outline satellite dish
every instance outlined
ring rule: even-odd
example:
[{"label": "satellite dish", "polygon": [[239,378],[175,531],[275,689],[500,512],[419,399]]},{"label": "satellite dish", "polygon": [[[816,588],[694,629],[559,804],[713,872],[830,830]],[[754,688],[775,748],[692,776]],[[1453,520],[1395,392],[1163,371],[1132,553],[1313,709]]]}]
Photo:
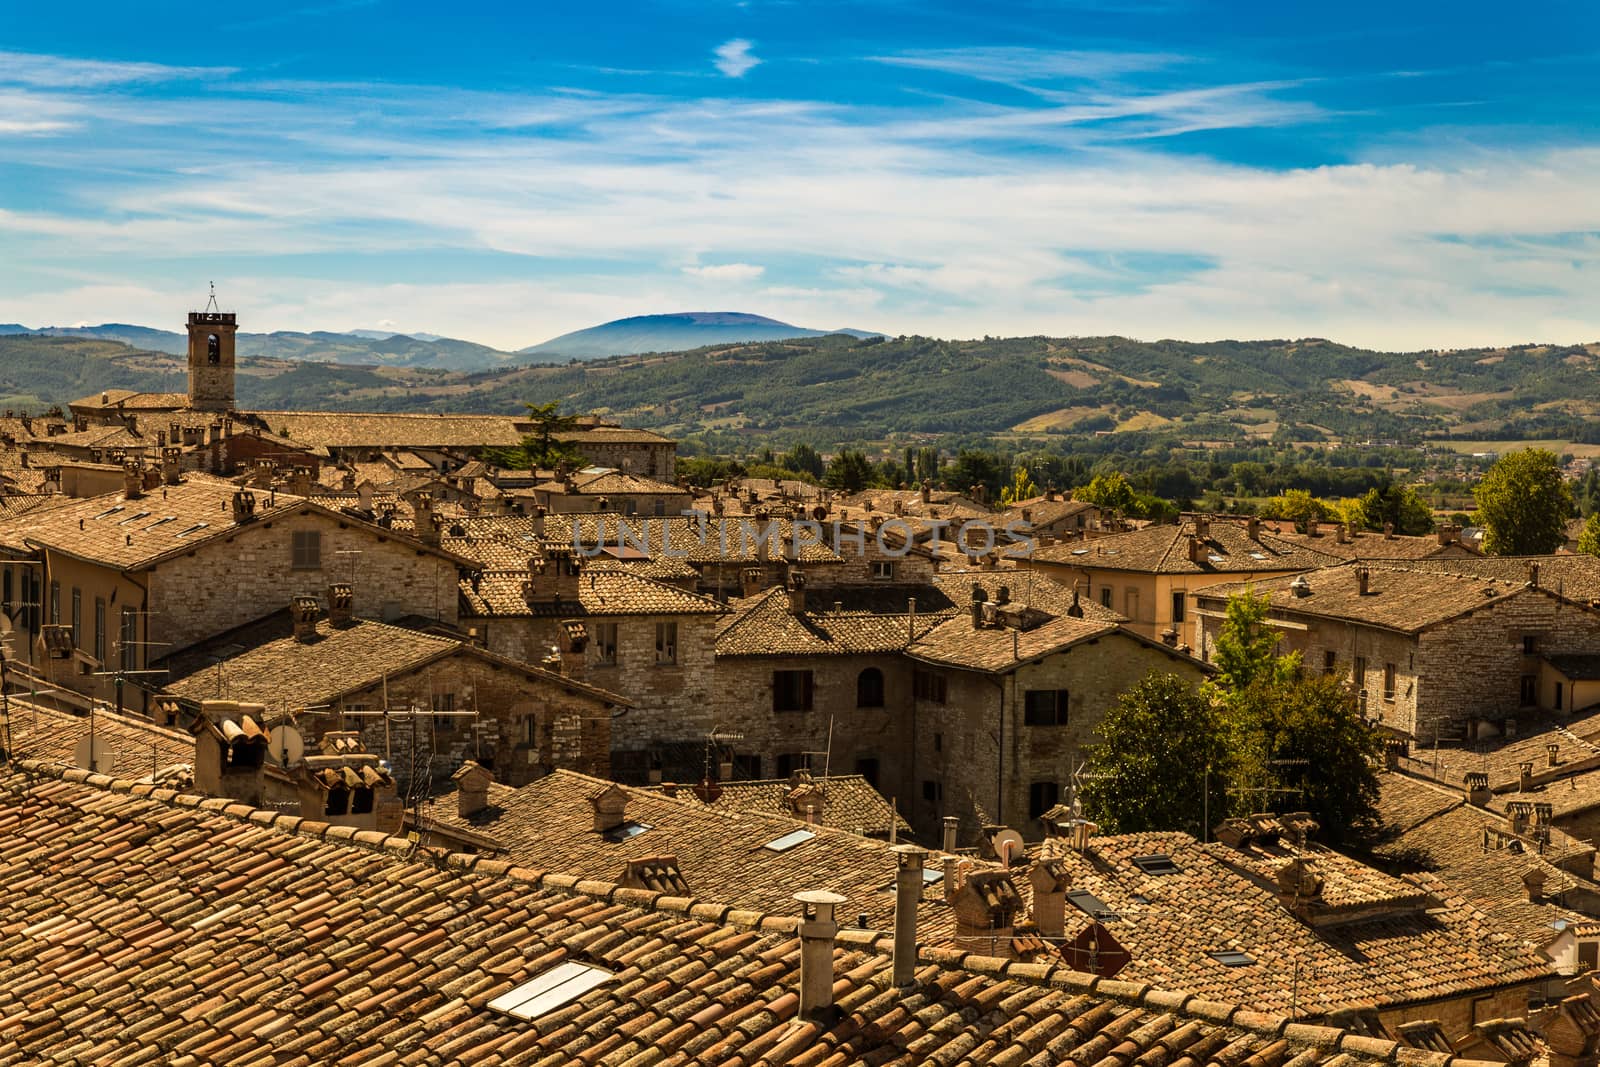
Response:
[{"label": "satellite dish", "polygon": [[269,752],[279,765],[286,767],[303,759],[305,747],[303,737],[295,727],[285,724],[281,724],[270,729],[270,737]]},{"label": "satellite dish", "polygon": [[992,846],[999,859],[1008,867],[1024,854],[1024,841],[1021,835],[1014,830],[1005,829],[996,833],[991,840]]},{"label": "satellite dish", "polygon": [[110,773],[114,767],[117,755],[111,744],[101,737],[87,734],[77,744],[74,749],[74,766],[96,773]]}]

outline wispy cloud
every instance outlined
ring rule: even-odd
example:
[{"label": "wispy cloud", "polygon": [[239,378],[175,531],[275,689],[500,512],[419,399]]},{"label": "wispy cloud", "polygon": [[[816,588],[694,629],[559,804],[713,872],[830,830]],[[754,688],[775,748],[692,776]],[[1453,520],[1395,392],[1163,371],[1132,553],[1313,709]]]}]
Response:
[{"label": "wispy cloud", "polygon": [[760,278],[765,272],[765,268],[760,265],[745,263],[727,263],[723,264],[696,266],[686,266],[681,269],[683,273],[706,280],[727,283],[747,283]]},{"label": "wispy cloud", "polygon": [[751,53],[753,42],[742,38],[734,38],[714,48],[714,64],[721,73],[730,78],[741,78],[762,61]]},{"label": "wispy cloud", "polygon": [[877,63],[935,71],[1006,84],[1028,84],[1066,79],[1099,80],[1168,68],[1186,62],[1186,57],[1163,52],[1056,50],[1021,47],[970,47],[962,48],[914,51],[868,57]]},{"label": "wispy cloud", "polygon": [[45,88],[96,88],[120,84],[226,77],[237,70],[229,67],[172,66],[143,62],[119,62],[0,51],[0,84],[24,85]]}]

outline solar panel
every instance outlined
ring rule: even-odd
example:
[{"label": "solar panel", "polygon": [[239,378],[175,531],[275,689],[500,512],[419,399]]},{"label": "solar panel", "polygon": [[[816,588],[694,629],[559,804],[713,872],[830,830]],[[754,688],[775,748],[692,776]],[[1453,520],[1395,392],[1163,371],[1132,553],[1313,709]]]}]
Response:
[{"label": "solar panel", "polygon": [[785,852],[815,837],[815,833],[807,830],[796,830],[766,843],[763,847],[774,852]]},{"label": "solar panel", "polygon": [[613,978],[614,974],[601,968],[571,961],[560,964],[488,1003],[488,1008],[522,1020],[531,1020],[563,1006]]},{"label": "solar panel", "polygon": [[1209,953],[1213,958],[1226,966],[1233,967],[1247,966],[1255,963],[1254,959],[1243,951],[1228,949],[1216,950]]}]

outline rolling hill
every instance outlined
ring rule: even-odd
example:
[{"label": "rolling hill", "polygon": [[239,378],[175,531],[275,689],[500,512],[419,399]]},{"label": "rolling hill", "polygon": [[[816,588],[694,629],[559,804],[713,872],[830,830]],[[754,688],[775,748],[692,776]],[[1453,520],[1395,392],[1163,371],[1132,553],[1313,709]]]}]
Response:
[{"label": "rolling hill", "polygon": [[678,351],[713,345],[818,337],[833,333],[862,338],[881,335],[850,329],[831,331],[802,328],[758,315],[733,312],[688,312],[628,317],[570,333],[518,351],[520,355],[552,359],[584,359]]}]

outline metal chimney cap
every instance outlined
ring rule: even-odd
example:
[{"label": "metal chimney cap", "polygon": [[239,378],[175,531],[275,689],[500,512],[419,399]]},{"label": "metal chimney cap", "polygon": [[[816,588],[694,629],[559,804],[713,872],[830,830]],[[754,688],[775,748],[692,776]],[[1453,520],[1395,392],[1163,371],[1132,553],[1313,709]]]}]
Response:
[{"label": "metal chimney cap", "polygon": [[806,890],[794,895],[793,899],[804,904],[817,905],[836,905],[848,902],[848,898],[841,894],[827,890]]}]

